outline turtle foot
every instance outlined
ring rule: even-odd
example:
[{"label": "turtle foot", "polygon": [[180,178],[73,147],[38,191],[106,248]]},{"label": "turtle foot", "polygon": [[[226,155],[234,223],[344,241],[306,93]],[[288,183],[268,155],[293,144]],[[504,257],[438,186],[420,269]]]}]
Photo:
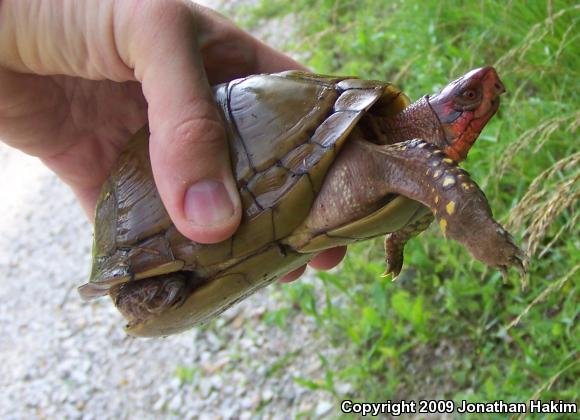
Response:
[{"label": "turtle foot", "polygon": [[494,222],[483,228],[481,232],[477,235],[475,243],[469,247],[470,252],[478,259],[486,264],[499,270],[504,278],[507,278],[509,268],[514,267],[519,272],[521,279],[526,275],[529,262],[529,260],[525,252],[516,245],[511,234],[500,225]]},{"label": "turtle foot", "polygon": [[182,305],[190,294],[192,290],[191,283],[183,272],[174,273],[126,283],[117,289],[111,292],[115,305],[128,321],[128,327],[132,327],[139,323],[143,323],[170,308],[178,307]]},{"label": "turtle foot", "polygon": [[392,274],[392,279],[394,282],[402,270],[404,259],[404,247],[408,241],[428,228],[434,218],[431,212],[427,212],[401,230],[388,234],[385,237],[384,247],[385,251],[385,259],[387,267],[382,277],[386,277]]},{"label": "turtle foot", "polygon": [[380,277],[385,277],[392,276],[392,281],[395,281],[399,275],[402,269],[404,258],[404,243],[397,243],[393,234],[389,234],[391,235],[387,235],[385,242],[385,261],[387,266],[385,271]]},{"label": "turtle foot", "polygon": [[502,227],[498,224],[498,232],[500,236],[503,236],[504,245],[502,247],[501,254],[502,256],[501,263],[496,266],[502,274],[503,279],[507,279],[507,273],[509,268],[512,267],[516,268],[519,273],[521,278],[524,278],[527,273],[529,263],[529,259],[525,252],[515,244],[512,236]]}]

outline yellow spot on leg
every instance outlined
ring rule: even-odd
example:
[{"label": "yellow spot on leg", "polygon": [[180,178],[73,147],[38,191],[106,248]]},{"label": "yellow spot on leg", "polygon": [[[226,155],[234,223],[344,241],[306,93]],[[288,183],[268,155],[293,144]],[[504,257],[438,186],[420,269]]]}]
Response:
[{"label": "yellow spot on leg", "polygon": [[439,225],[442,231],[444,236],[447,237],[446,234],[447,223],[446,219],[441,219],[440,218]]},{"label": "yellow spot on leg", "polygon": [[455,209],[455,203],[454,201],[450,201],[446,206],[446,210],[449,215],[452,215],[454,213]]},{"label": "yellow spot on leg", "polygon": [[455,180],[453,177],[449,176],[448,176],[444,178],[443,184],[444,188],[446,186],[454,185],[456,181]]},{"label": "yellow spot on leg", "polygon": [[443,158],[443,162],[450,164],[453,164],[454,162],[453,160],[449,158],[445,158],[444,160]]},{"label": "yellow spot on leg", "polygon": [[436,196],[434,202],[435,200],[435,204],[438,204],[439,200],[439,196]]}]

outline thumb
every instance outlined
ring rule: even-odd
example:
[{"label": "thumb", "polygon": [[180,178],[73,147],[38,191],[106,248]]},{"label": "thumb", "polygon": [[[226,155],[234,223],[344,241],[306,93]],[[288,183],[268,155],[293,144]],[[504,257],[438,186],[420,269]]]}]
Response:
[{"label": "thumb", "polygon": [[193,24],[185,13],[182,22],[174,20],[168,30],[160,30],[153,39],[144,39],[146,53],[135,57],[135,74],[142,84],[144,94],[149,105],[150,153],[154,178],[162,200],[172,220],[180,232],[192,240],[203,243],[212,243],[226,239],[234,233],[241,219],[241,206],[237,188],[231,172],[229,153],[224,126],[213,98],[200,56],[195,47],[195,36],[192,32]]}]

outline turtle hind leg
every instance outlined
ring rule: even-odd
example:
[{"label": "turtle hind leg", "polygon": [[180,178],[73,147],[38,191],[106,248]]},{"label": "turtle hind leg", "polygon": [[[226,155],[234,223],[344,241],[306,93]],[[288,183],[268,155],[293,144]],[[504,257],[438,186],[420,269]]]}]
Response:
[{"label": "turtle hind leg", "polygon": [[422,232],[427,229],[434,219],[433,214],[429,212],[400,230],[386,235],[384,245],[385,250],[386,270],[382,276],[385,277],[391,274],[393,282],[398,276],[402,268],[404,259],[404,247],[408,241]]},{"label": "turtle hind leg", "polygon": [[181,306],[193,291],[197,283],[191,279],[191,273],[181,271],[139,280],[131,281],[124,284],[111,290],[110,295],[118,309],[128,321],[128,327],[132,327],[137,324],[145,322],[171,308],[175,308]]}]

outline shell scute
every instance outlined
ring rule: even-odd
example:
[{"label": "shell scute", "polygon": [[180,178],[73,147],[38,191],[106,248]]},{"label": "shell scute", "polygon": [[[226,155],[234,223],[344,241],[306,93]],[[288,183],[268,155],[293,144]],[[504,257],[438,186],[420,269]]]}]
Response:
[{"label": "shell scute", "polygon": [[287,191],[292,186],[293,182],[291,175],[286,168],[279,166],[274,166],[256,175],[248,184],[247,187],[261,208],[266,208],[274,206]]},{"label": "shell scute", "polygon": [[118,168],[114,173],[109,193],[116,197],[116,237],[115,241],[117,246],[131,246],[140,240],[165,231],[172,223],[161,201],[153,179],[147,144],[148,133],[142,132],[132,141],[130,148],[131,152],[123,154],[119,162]]},{"label": "shell scute", "polygon": [[[163,266],[174,261],[178,261],[173,254],[171,244],[163,234],[159,234],[142,241],[136,246],[129,248],[129,254],[130,268],[131,272],[135,273],[135,279],[149,277],[148,272],[159,266]],[[185,265],[181,262],[175,266],[175,271],[181,269]]]},{"label": "shell scute", "polygon": [[295,81],[273,76],[262,75],[249,78],[230,87],[230,98],[227,111],[235,128],[238,140],[230,144],[235,151],[234,156],[245,152],[251,167],[256,171],[262,171],[270,167],[286,153],[309,139],[309,135],[325,120],[338,95],[337,91],[322,84]]},{"label": "shell scute", "polygon": [[247,255],[260,248],[265,244],[272,242],[275,238],[274,233],[273,216],[273,212],[272,208],[266,208],[253,218],[245,220],[240,226],[233,237],[233,257],[240,258]]},{"label": "shell scute", "polygon": [[309,142],[298,147],[293,150],[284,157],[281,162],[283,166],[295,174],[302,174],[307,173],[309,169],[314,167],[314,166],[327,151],[321,146],[315,143]]},{"label": "shell scute", "polygon": [[296,176],[297,180],[291,188],[287,192],[284,198],[284,203],[275,207],[273,220],[274,226],[275,239],[278,240],[288,236],[306,217],[310,211],[311,206],[315,198],[315,192],[308,175],[305,174],[300,176]]},{"label": "shell scute", "polygon": [[358,89],[369,90],[375,89],[379,90],[383,90],[387,84],[384,82],[372,80],[367,80],[355,78],[348,78],[345,80],[343,80],[337,83],[337,87],[342,90]]},{"label": "shell scute", "polygon": [[383,89],[377,89],[359,90],[351,89],[344,92],[336,101],[334,105],[334,111],[362,111],[366,110],[371,106],[379,99],[383,92]]},{"label": "shell scute", "polygon": [[312,138],[312,141],[325,148],[331,147],[338,143],[340,146],[345,139],[346,139],[355,120],[359,117],[360,113],[352,111],[340,111],[331,115],[321,124],[318,127]]}]

